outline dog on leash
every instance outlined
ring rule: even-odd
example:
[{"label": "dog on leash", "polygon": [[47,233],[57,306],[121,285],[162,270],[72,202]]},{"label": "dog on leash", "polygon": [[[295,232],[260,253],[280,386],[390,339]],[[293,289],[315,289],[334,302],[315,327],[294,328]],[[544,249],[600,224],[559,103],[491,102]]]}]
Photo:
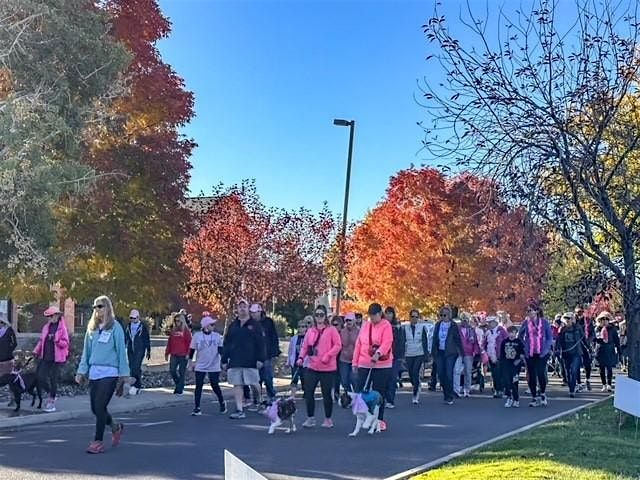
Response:
[{"label": "dog on leash", "polygon": [[265,405],[264,415],[269,419],[270,423],[268,434],[274,434],[277,428],[285,423],[286,423],[285,433],[292,433],[296,432],[295,418],[296,408],[295,400],[293,397],[281,398],[276,399],[270,406]]},{"label": "dog on leash", "polygon": [[5,386],[9,386],[14,398],[15,407],[14,412],[20,412],[22,395],[25,392],[32,396],[31,407],[35,406],[36,396],[39,400],[38,409],[42,409],[42,389],[39,383],[36,371],[24,373],[22,371],[28,366],[32,359],[29,359],[24,366],[16,365],[12,372],[4,375],[0,377],[0,387]]},{"label": "dog on leash", "polygon": [[380,424],[378,417],[380,408],[384,401],[381,394],[373,389],[369,391],[360,393],[349,393],[351,400],[353,414],[356,418],[356,423],[354,431],[348,435],[352,437],[356,437],[362,428],[368,429],[369,434],[379,433],[381,431]]}]

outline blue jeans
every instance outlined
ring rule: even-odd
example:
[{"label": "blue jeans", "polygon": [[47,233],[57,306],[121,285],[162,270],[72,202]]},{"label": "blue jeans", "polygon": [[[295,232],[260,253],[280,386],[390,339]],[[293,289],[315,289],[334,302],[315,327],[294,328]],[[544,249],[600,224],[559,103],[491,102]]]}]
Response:
[{"label": "blue jeans", "polygon": [[582,364],[582,360],[581,355],[577,355],[565,356],[564,361],[568,385],[569,385],[569,393],[575,393],[576,386],[578,378],[580,373],[580,369]]},{"label": "blue jeans", "polygon": [[265,386],[269,399],[273,399],[277,396],[274,388],[273,377],[273,368],[272,359],[268,359],[264,361],[262,368],[259,370],[260,378],[260,382],[265,384]]},{"label": "blue jeans", "polygon": [[354,377],[352,369],[352,364],[350,363],[340,361],[338,362],[339,376],[341,385],[345,392],[355,391],[355,384]]},{"label": "blue jeans", "polygon": [[396,392],[398,385],[398,378],[401,371],[402,370],[403,360],[402,358],[394,358],[391,371],[391,377],[390,375],[385,401],[393,405],[395,401]]},{"label": "blue jeans", "polygon": [[453,383],[454,367],[457,359],[457,355],[445,355],[444,351],[438,349],[437,356],[437,363],[438,377],[443,388],[444,398],[445,401],[453,401],[454,396]]},{"label": "blue jeans", "polygon": [[170,360],[170,372],[173,380],[175,384],[175,388],[174,393],[183,393],[185,382],[186,369],[188,361],[186,356],[181,356],[171,355]]}]

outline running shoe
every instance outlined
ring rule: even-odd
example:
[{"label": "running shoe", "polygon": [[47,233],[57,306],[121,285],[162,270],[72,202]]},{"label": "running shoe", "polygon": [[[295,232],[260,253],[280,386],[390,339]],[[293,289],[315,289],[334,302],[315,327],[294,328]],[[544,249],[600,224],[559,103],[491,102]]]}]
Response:
[{"label": "running shoe", "polygon": [[607,386],[603,385],[601,389],[601,393],[602,391],[603,393],[607,391]]},{"label": "running shoe", "polygon": [[310,417],[308,418],[307,418],[303,424],[302,423],[303,428],[312,428],[316,426],[316,421],[314,417]]},{"label": "running shoe", "polygon": [[514,401],[512,405],[513,408],[519,408],[520,404],[519,405],[519,401]]},{"label": "running shoe", "polygon": [[547,394],[542,394],[540,398],[540,405],[542,406],[546,406],[548,405],[548,401],[546,395]]},{"label": "running shoe", "polygon": [[386,421],[383,420],[379,420],[379,425],[381,432],[387,430],[387,425]]},{"label": "running shoe", "polygon": [[114,447],[118,446],[121,440],[122,434],[124,429],[124,425],[120,422],[112,431],[112,447]]},{"label": "running shoe", "polygon": [[323,422],[321,426],[323,427],[321,428],[333,428],[334,426],[332,419],[326,418]]},{"label": "running shoe", "polygon": [[541,405],[541,403],[539,397],[535,397],[529,404],[530,407],[540,407]]},{"label": "running shoe", "polygon": [[512,407],[514,402],[513,401],[511,398],[508,398],[504,406],[506,407],[504,408],[510,408]]},{"label": "running shoe", "polygon": [[385,404],[385,408],[388,409],[395,409],[395,405],[392,403],[388,402]]},{"label": "running shoe", "polygon": [[200,408],[194,408],[194,409],[191,414],[191,416],[198,416],[202,415],[202,412]]},{"label": "running shoe", "polygon": [[104,447],[102,442],[100,441],[95,441],[91,442],[86,450],[87,453],[92,454],[97,454],[104,453]]},{"label": "running shoe", "polygon": [[246,414],[242,411],[236,411],[230,415],[230,419],[244,419],[246,418]]},{"label": "running shoe", "polygon": [[226,414],[227,412],[227,403],[228,402],[224,401],[220,404],[220,414]]},{"label": "running shoe", "polygon": [[611,393],[612,391],[612,387],[613,386],[609,385],[607,387],[607,392]]}]

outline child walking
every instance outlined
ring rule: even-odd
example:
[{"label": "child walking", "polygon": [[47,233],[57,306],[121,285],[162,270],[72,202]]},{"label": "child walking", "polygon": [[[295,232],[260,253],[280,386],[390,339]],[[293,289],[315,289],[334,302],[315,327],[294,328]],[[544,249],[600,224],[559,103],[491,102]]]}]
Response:
[{"label": "child walking", "polygon": [[503,374],[503,384],[505,388],[505,393],[508,397],[505,406],[506,408],[519,407],[519,374],[523,364],[525,363],[524,346],[522,340],[517,337],[518,333],[518,327],[514,326],[510,326],[507,330],[508,336],[501,345],[500,360],[500,368]]},{"label": "child walking", "polygon": [[[195,396],[194,394],[195,406],[191,416],[198,416],[202,414],[200,406],[202,394],[205,378],[208,376],[212,389],[218,400],[221,414],[227,414],[227,409],[226,402],[224,401],[221,389],[219,385],[219,377],[221,369],[221,357],[223,342],[223,338],[219,333],[214,331],[214,326],[217,320],[209,316],[204,316],[200,322],[202,330],[194,334],[191,342],[189,354],[189,369],[195,372]],[[194,354],[196,358],[194,363]]]}]

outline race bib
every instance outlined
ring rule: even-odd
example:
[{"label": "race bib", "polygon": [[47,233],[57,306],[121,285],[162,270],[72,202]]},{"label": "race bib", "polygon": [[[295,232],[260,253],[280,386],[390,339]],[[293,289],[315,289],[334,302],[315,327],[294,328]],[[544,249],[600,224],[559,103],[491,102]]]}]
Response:
[{"label": "race bib", "polygon": [[98,341],[100,343],[108,343],[111,337],[111,331],[102,331],[100,334]]}]

